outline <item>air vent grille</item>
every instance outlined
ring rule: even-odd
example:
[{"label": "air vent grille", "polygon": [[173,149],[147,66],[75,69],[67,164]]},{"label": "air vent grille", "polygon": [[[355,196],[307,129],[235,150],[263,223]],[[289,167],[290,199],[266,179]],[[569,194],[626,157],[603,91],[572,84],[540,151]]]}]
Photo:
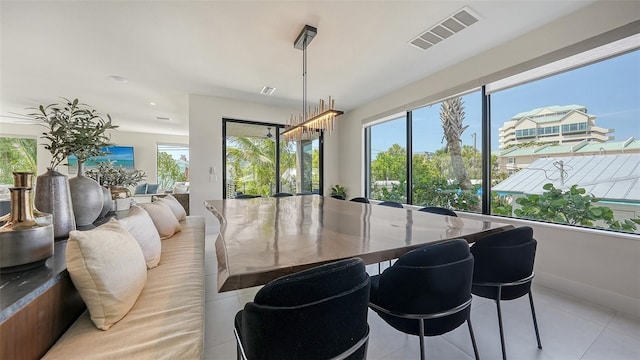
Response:
[{"label": "air vent grille", "polygon": [[268,95],[272,95],[276,89],[276,88],[268,86],[264,86],[260,92],[261,94]]},{"label": "air vent grille", "polygon": [[479,18],[472,10],[467,7],[465,7],[437,24],[428,30],[422,33],[409,41],[409,44],[418,48],[425,50],[460,31],[477,22]]},{"label": "air vent grille", "polygon": [[166,121],[170,121],[172,119],[168,117],[164,117],[158,116],[155,118],[158,120]]}]

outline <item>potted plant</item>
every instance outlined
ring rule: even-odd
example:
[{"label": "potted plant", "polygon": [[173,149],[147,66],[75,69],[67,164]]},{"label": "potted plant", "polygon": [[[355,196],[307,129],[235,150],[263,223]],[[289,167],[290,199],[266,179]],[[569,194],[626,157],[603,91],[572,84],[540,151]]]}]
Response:
[{"label": "potted plant", "polygon": [[110,189],[111,193],[113,199],[118,198],[123,198],[132,196],[128,188],[136,185],[146,178],[146,174],[144,171],[135,169],[131,170],[124,169],[122,166],[116,166],[113,161],[105,161],[99,163],[97,168],[88,170],[86,176],[98,182],[100,185]]},{"label": "potted plant", "polygon": [[77,99],[71,100],[63,98],[63,102],[38,107],[37,112],[29,115],[36,120],[43,121],[49,130],[43,133],[42,138],[49,141],[43,146],[51,152],[52,158],[50,168],[53,172],[69,155],[76,155],[78,162],[78,173],[76,177],[69,180],[72,207],[77,226],[89,225],[99,217],[104,206],[106,195],[100,185],[95,181],[84,176],[84,162],[91,157],[105,155],[104,148],[111,145],[109,131],[118,127],[112,124],[110,115],[106,114],[106,119],[88,105],[81,103]]},{"label": "potted plant", "polygon": [[337,184],[331,188],[331,191],[330,196],[335,197],[341,197],[343,200],[346,199],[346,188],[338,184]]}]

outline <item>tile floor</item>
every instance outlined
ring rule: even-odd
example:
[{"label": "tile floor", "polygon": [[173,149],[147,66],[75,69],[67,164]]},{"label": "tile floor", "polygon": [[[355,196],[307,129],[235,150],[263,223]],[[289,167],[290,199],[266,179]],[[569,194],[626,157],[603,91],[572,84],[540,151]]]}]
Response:
[{"label": "tile floor", "polygon": [[[534,296],[543,349],[538,351],[527,296],[502,304],[508,359],[513,360],[526,359],[549,360],[553,359],[564,360],[640,360],[640,319],[566,295],[551,289],[534,285]],[[243,308],[245,303],[252,300],[258,288],[253,288],[221,293],[216,292],[216,266],[214,244],[217,234],[208,232],[206,242],[206,321],[205,359],[234,360],[236,348],[233,332],[233,320],[236,313]],[[419,342],[417,337],[403,334],[387,325],[374,312],[369,311],[370,338],[368,348],[368,359],[419,359]],[[500,344],[495,304],[490,300],[474,297],[472,308],[472,322],[481,358],[486,360],[501,359]],[[442,336],[425,338],[425,343],[427,359],[473,359],[473,352],[467,327],[463,325],[455,330]],[[368,266],[369,274],[377,274],[377,266]]]}]

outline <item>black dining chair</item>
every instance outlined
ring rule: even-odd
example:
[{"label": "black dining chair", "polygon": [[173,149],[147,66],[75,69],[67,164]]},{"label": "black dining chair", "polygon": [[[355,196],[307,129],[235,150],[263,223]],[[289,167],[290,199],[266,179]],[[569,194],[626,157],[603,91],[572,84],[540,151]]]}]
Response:
[{"label": "black dining chair", "polygon": [[503,359],[507,359],[505,343],[501,308],[500,304],[501,300],[512,300],[528,294],[538,348],[542,349],[531,289],[531,285],[534,275],[533,271],[537,242],[533,237],[533,231],[531,227],[525,226],[490,235],[476,242],[470,249],[475,258],[475,263],[472,289],[472,293],[478,296],[494,300],[496,304]]},{"label": "black dining chair", "polygon": [[443,215],[453,216],[457,217],[457,214],[452,210],[446,208],[431,206],[427,207],[424,207],[418,210],[418,211],[431,213]]},{"label": "black dining chair", "polygon": [[364,197],[356,197],[349,200],[353,202],[366,203],[370,203],[368,199]]},{"label": "black dining chair", "polygon": [[378,205],[392,207],[399,208],[403,208],[403,205],[397,202],[389,201],[384,201],[379,203],[378,204]]},{"label": "black dining chair", "polygon": [[280,192],[281,193],[276,193],[272,195],[272,197],[276,198],[285,197],[289,197],[294,195],[290,193]]},{"label": "black dining chair", "polygon": [[370,279],[360,258],[352,258],[326,264],[276,279],[270,282],[257,292],[253,302],[249,302],[236,316],[234,332],[236,336],[238,359],[262,360],[267,359],[366,359],[369,329],[367,322]]},{"label": "black dining chair", "polygon": [[240,194],[235,196],[235,199],[249,199],[261,197],[260,195],[246,194]]},{"label": "black dining chair", "polygon": [[437,336],[456,329],[466,321],[474,350],[475,358],[479,358],[474,335],[470,319],[471,287],[474,259],[470,253],[468,243],[464,240],[456,239],[430,244],[404,254],[380,275],[371,276],[370,307],[387,323],[401,332],[419,336],[420,343],[421,359],[425,358],[424,336]]}]

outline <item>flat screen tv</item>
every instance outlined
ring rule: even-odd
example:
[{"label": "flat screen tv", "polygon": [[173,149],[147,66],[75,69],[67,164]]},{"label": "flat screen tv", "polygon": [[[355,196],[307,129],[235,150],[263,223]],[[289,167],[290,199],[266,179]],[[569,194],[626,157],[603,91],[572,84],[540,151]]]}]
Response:
[{"label": "flat screen tv", "polygon": [[[113,161],[115,166],[121,166],[126,169],[134,169],[134,146],[111,146],[103,148],[107,153],[106,155],[89,158],[85,163],[85,169],[96,168],[100,162]],[[69,174],[77,174],[77,157],[73,155],[68,157]]]}]

